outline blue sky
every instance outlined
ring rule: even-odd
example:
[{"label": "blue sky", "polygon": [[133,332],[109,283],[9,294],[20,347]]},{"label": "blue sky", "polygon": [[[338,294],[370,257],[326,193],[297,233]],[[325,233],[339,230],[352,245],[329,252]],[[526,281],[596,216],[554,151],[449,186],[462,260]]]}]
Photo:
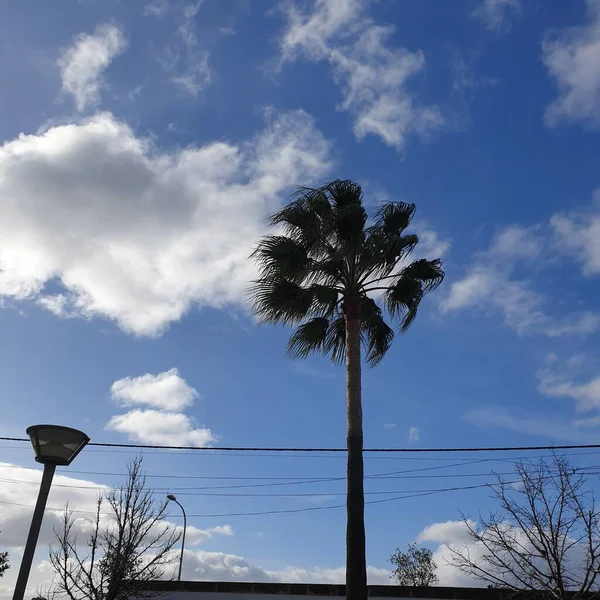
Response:
[{"label": "blue sky", "polygon": [[[289,330],[256,324],[247,311],[247,288],[255,270],[247,255],[266,229],[265,217],[286,201],[294,184],[312,185],[331,178],[352,178],[363,184],[369,209],[388,199],[416,202],[421,255],[443,259],[447,280],[424,304],[412,330],[400,337],[381,365],[364,373],[365,438],[367,447],[422,447],[596,443],[600,438],[599,313],[600,237],[600,2],[594,1],[495,0],[371,2],[366,0],[276,1],[32,2],[4,2],[0,15],[0,140],[0,296],[0,371],[4,436],[22,436],[27,424],[49,421],[82,428],[96,441],[239,446],[344,446],[344,373],[319,357],[293,363],[283,355]],[[343,578],[344,510],[330,509],[273,515],[190,518],[197,532],[187,557],[187,577],[337,581]],[[476,512],[487,504],[487,491],[474,490],[380,503],[367,508],[370,581],[387,581],[387,555],[416,538],[436,549],[455,538],[459,510]],[[336,478],[344,475],[344,458],[167,453],[148,453],[144,464],[150,474],[233,478],[229,481],[158,478],[151,483],[160,488],[245,484],[241,477]],[[479,457],[366,457],[368,475],[436,466],[440,469],[367,482],[367,492],[406,492],[484,482],[491,468],[510,470],[510,465],[491,462],[456,465]],[[232,489],[230,493],[316,494],[312,496],[181,496],[190,514],[225,514],[322,507],[342,503],[343,481]],[[0,500],[33,504],[36,476],[29,450],[5,444],[3,472],[21,465]],[[87,450],[69,472],[70,477],[107,485],[117,482],[128,453]],[[0,503],[0,540],[17,558],[30,511]],[[67,500],[88,507],[90,496],[64,487],[48,503],[58,508]],[[464,582],[454,571],[443,570],[443,583]],[[593,454],[574,457],[577,464],[594,465]],[[49,574],[42,561],[34,577],[46,581]]]}]

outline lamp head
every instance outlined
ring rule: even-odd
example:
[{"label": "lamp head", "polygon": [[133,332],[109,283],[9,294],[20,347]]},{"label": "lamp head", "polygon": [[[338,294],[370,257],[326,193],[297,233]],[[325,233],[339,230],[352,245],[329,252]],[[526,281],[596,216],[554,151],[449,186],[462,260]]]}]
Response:
[{"label": "lamp head", "polygon": [[167,494],[167,499],[172,501],[176,501],[176,496],[172,494]]},{"label": "lamp head", "polygon": [[51,464],[59,466],[68,466],[91,439],[86,434],[78,430],[67,427],[43,424],[31,426],[27,428],[26,433],[30,438],[34,451],[36,461],[43,464]]}]

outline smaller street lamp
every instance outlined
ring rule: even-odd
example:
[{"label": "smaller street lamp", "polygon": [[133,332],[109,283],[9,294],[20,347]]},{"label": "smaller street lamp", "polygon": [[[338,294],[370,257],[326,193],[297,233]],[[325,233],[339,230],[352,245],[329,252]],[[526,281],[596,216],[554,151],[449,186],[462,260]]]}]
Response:
[{"label": "smaller street lamp", "polygon": [[178,577],[178,581],[182,580],[181,579],[181,575],[185,543],[185,538],[187,525],[187,521],[185,509],[177,499],[175,495],[171,494],[167,494],[167,499],[174,502],[179,505],[183,513],[184,524],[183,529],[182,544],[179,565]]},{"label": "smaller street lamp", "polygon": [[44,512],[52,481],[56,466],[68,466],[90,440],[86,434],[78,430],[66,427],[51,425],[37,425],[27,428],[26,433],[30,438],[34,451],[36,461],[44,465],[43,475],[19,572],[12,600],[23,600],[41,526]]}]

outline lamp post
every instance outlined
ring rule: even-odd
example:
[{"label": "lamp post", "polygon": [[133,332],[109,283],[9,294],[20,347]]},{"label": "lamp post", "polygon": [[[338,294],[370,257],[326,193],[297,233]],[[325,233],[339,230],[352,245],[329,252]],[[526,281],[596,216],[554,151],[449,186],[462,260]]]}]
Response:
[{"label": "lamp post", "polygon": [[35,454],[35,460],[44,465],[42,479],[18,576],[12,600],[23,600],[41,526],[48,496],[56,466],[68,466],[90,440],[86,434],[78,430],[66,427],[51,425],[36,425],[27,428],[26,432],[30,438]]},{"label": "lamp post", "polygon": [[167,494],[167,499],[174,502],[179,505],[183,513],[184,524],[182,540],[182,544],[179,565],[178,577],[178,581],[182,580],[181,579],[181,575],[185,543],[185,537],[186,533],[187,523],[186,513],[184,508],[178,500],[177,500],[175,495],[171,494]]}]

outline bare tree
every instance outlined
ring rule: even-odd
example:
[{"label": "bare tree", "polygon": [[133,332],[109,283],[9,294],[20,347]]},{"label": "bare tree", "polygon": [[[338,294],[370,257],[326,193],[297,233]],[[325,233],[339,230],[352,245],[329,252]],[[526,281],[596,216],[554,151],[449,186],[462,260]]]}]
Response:
[{"label": "bare tree", "polygon": [[552,461],[541,460],[536,463],[521,461],[516,464],[517,476],[514,481],[507,481],[498,476],[498,483],[490,486],[500,507],[476,524],[467,518],[463,519],[470,541],[461,548],[449,546],[451,555],[450,564],[492,586],[520,590],[542,590],[552,598],[563,600],[568,596],[571,600],[600,590],[597,578],[600,566],[600,513],[596,505],[596,498],[585,477],[564,458],[555,455]]},{"label": "bare tree", "polygon": [[421,587],[430,586],[438,582],[436,571],[437,566],[433,559],[431,550],[424,548],[419,548],[414,543],[409,545],[406,552],[402,552],[399,548],[390,556],[389,561],[395,568],[392,577],[394,577],[399,585],[408,586],[419,586]]},{"label": "bare tree", "polygon": [[180,536],[172,526],[164,521],[167,503],[158,504],[153,500],[153,491],[146,488],[146,477],[141,468],[143,459],[137,457],[128,466],[128,480],[126,484],[99,497],[91,533],[83,546],[79,545],[76,520],[67,505],[65,510],[61,530],[55,530],[57,545],[50,548],[50,561],[56,572],[52,593],[53,597],[67,597],[71,600],[125,600],[135,596],[142,598],[153,594],[143,589],[146,582],[159,579],[164,575],[164,567],[175,559],[172,550]]}]

